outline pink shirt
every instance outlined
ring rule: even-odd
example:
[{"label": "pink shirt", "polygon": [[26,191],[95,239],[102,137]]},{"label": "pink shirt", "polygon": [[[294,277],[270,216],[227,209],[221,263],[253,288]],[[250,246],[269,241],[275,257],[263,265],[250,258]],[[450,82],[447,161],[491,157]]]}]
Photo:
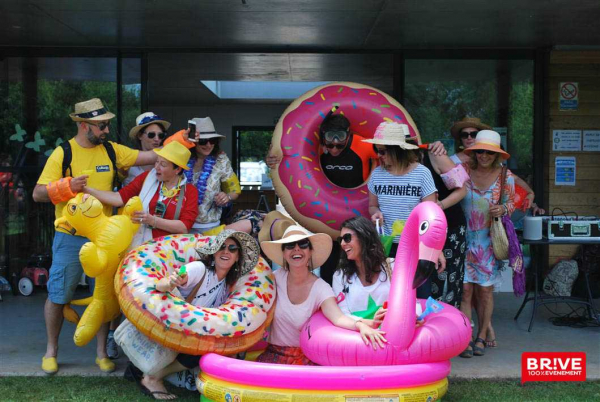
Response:
[{"label": "pink shirt", "polygon": [[304,325],[315,312],[319,310],[321,305],[326,299],[335,297],[332,289],[325,281],[320,278],[314,283],[306,300],[300,304],[292,304],[287,293],[287,286],[288,270],[281,268],[273,273],[276,279],[277,293],[277,299],[275,312],[273,321],[271,325],[271,332],[269,338],[269,343],[278,346],[285,346],[300,347],[299,341],[301,329]]}]

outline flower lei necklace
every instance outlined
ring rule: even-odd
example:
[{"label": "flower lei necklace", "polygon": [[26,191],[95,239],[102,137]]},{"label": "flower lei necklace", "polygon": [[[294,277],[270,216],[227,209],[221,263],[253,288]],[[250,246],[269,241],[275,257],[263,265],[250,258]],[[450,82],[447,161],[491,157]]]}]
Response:
[{"label": "flower lei necklace", "polygon": [[[207,182],[216,162],[216,157],[210,155],[205,158],[202,169],[201,173],[196,183],[196,187],[198,191],[198,205],[201,205],[204,199],[205,194],[207,187]],[[189,169],[184,173],[189,183],[193,183],[193,168],[196,162],[197,158],[193,155],[189,160],[188,165]]]},{"label": "flower lei necklace", "polygon": [[179,193],[180,188],[181,178],[179,178],[177,184],[171,189],[167,189],[165,183],[166,182],[162,182],[160,193],[164,198],[171,198],[175,196]]}]

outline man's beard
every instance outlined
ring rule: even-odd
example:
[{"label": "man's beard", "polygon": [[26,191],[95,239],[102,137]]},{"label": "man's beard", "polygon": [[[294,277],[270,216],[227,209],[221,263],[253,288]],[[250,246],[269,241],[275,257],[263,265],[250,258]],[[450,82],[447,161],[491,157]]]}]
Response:
[{"label": "man's beard", "polygon": [[96,137],[93,133],[91,128],[90,128],[87,133],[86,136],[89,142],[95,146],[100,145],[106,140],[102,138],[102,134],[100,137]]}]

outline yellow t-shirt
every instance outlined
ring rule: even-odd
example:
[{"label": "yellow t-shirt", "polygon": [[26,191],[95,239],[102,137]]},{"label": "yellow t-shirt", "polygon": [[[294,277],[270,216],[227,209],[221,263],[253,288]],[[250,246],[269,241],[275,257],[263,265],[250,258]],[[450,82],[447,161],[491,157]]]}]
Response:
[{"label": "yellow t-shirt", "polygon": [[[83,148],[73,139],[69,140],[71,146],[72,154],[71,168],[73,177],[83,175],[85,171],[92,171],[89,175],[87,185],[95,189],[108,191],[112,190],[113,176],[113,166],[105,147],[103,145],[99,145],[92,148]],[[51,154],[37,182],[40,185],[46,185],[62,178],[62,166],[64,154],[63,148],[59,146]],[[132,167],[137,158],[139,151],[124,146],[110,141],[116,153],[116,164],[118,169],[127,168]],[[63,209],[67,202],[56,204],[55,211],[56,220],[62,216]],[[112,215],[112,207],[104,206],[104,213],[108,216]],[[59,227],[55,229],[65,233],[69,233],[69,227]],[[66,173],[71,173],[68,169]]]}]

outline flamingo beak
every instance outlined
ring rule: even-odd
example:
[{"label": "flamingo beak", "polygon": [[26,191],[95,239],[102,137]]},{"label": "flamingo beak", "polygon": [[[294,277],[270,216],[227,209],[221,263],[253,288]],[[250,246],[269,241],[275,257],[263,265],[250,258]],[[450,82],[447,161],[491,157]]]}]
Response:
[{"label": "flamingo beak", "polygon": [[415,289],[422,285],[422,284],[426,282],[429,277],[436,269],[436,263],[425,259],[419,259],[418,263],[414,278],[412,287]]}]

